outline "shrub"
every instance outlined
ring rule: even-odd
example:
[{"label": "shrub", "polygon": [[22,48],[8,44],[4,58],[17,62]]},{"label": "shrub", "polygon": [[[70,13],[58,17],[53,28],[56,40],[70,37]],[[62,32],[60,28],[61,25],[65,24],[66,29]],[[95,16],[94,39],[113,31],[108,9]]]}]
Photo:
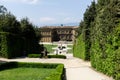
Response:
[{"label": "shrub", "polygon": [[59,58],[66,59],[66,56],[64,55],[48,55],[48,58]]},{"label": "shrub", "polygon": [[28,57],[31,58],[41,58],[41,54],[28,54]]},{"label": "shrub", "polygon": [[23,42],[22,37],[21,39],[18,35],[12,34],[5,32],[0,32],[0,39],[1,37],[0,43],[0,47],[1,47],[0,51],[0,55],[1,57],[10,58],[18,57],[22,56],[23,50],[22,46],[23,48],[23,43],[22,45]]},{"label": "shrub", "polygon": [[[92,44],[91,53],[91,61],[92,67],[93,67],[99,71],[100,71],[110,76],[111,76],[116,80],[120,80],[120,39],[119,41],[120,37],[120,26],[116,28],[115,28],[114,32],[107,36],[106,40],[107,42],[103,45],[102,46],[98,40],[94,40],[96,41]],[[104,46],[104,50],[103,48]]]},{"label": "shrub", "polygon": [[64,72],[63,68],[64,70],[64,65],[62,64],[56,64],[42,63],[31,63],[17,62],[5,62],[7,63],[0,64],[0,70],[11,69],[12,68],[25,67],[30,68],[28,67],[33,68],[43,68],[54,69],[55,67],[56,71],[53,73],[49,75],[51,76],[46,77],[46,79],[44,80],[62,80],[63,78],[63,72],[64,74],[63,70]]},{"label": "shrub", "polygon": [[31,63],[17,62],[7,62],[0,65],[0,70],[14,68],[21,67],[25,67],[38,68],[55,68],[59,65],[58,64],[54,64],[46,63]]},{"label": "shrub", "polygon": [[81,34],[76,41],[76,42],[73,47],[73,53],[74,57],[76,57],[86,60],[90,59],[86,57],[90,55],[86,55],[85,50],[85,42],[83,40],[83,35]]},{"label": "shrub", "polygon": [[62,64],[58,65],[56,68],[56,72],[51,74],[48,78],[47,76],[45,80],[63,80],[64,74],[63,76],[64,71],[63,73],[64,69],[63,71],[64,67],[64,65]]},{"label": "shrub", "polygon": [[53,48],[58,46],[56,45],[48,44],[44,44],[44,47],[48,49],[46,50],[50,53],[54,52],[53,51],[52,47]]},{"label": "shrub", "polygon": [[[64,55],[47,55],[47,58],[59,58],[66,59],[66,56]],[[28,54],[28,57],[31,58],[42,58],[42,55],[40,54]]]}]

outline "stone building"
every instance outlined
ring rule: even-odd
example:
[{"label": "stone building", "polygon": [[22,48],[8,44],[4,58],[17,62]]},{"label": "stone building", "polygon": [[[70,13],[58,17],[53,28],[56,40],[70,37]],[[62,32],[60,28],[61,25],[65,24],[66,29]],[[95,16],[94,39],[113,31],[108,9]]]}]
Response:
[{"label": "stone building", "polygon": [[74,41],[77,34],[76,31],[78,28],[79,27],[71,26],[45,26],[40,28],[40,33],[42,37],[41,40],[41,42],[48,42],[61,41]]}]

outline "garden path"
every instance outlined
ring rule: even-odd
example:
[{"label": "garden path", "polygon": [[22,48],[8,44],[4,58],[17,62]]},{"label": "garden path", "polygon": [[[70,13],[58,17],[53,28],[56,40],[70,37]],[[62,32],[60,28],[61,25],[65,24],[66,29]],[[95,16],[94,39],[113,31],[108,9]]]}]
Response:
[{"label": "garden path", "polygon": [[66,80],[113,80],[113,79],[103,74],[98,72],[91,68],[90,62],[86,62],[80,59],[73,57],[72,54],[67,54],[67,59],[54,59],[56,58],[52,59],[47,59],[33,58],[22,58],[12,59],[8,59],[0,58],[0,61],[11,61],[26,62],[34,62],[49,63],[63,63],[65,67],[66,71]]}]

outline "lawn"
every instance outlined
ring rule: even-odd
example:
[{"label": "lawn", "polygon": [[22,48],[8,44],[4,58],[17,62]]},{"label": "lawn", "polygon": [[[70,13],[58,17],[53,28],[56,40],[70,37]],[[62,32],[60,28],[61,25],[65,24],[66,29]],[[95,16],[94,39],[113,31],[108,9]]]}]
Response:
[{"label": "lawn", "polygon": [[72,49],[68,50],[68,53],[73,53],[73,45],[68,45],[67,47]]},{"label": "lawn", "polygon": [[64,70],[64,66],[63,64],[59,64],[43,63],[32,63],[16,62],[8,62],[0,64],[0,80],[62,80],[63,78],[64,72],[63,68]]},{"label": "lawn", "polygon": [[52,52],[55,50],[51,49],[57,47],[57,45],[45,44],[44,43],[44,47],[46,47],[48,52],[50,53],[54,53]]},{"label": "lawn", "polygon": [[51,73],[55,72],[55,69],[51,69],[39,68],[15,68],[11,69],[0,71],[0,80],[45,80],[45,78],[49,76]]},{"label": "lawn", "polygon": [[[44,43],[44,47],[46,47],[48,52],[50,53],[54,53],[52,52],[55,50],[51,49],[57,47],[57,45],[45,44]],[[72,49],[68,50],[68,53],[73,53],[73,45],[68,45],[68,47]]]}]

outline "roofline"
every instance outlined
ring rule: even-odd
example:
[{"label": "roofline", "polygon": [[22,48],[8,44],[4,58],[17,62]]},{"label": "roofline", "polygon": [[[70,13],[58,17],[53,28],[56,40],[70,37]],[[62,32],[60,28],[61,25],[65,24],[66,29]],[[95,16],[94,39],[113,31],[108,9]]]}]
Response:
[{"label": "roofline", "polygon": [[56,28],[78,28],[78,26],[44,26],[40,27],[41,29],[44,28],[54,29],[54,28],[58,29]]}]

